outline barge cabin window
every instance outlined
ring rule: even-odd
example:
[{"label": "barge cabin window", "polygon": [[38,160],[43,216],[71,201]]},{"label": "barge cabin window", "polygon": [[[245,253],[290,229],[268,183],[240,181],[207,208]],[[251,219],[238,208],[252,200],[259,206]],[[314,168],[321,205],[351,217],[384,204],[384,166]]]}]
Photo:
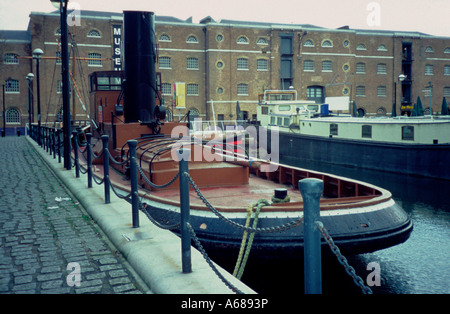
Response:
[{"label": "barge cabin window", "polygon": [[409,140],[414,141],[414,126],[402,126],[402,140]]},{"label": "barge cabin window", "polygon": [[337,137],[338,133],[338,124],[330,124],[330,135],[336,135]]},{"label": "barge cabin window", "polygon": [[372,126],[370,125],[363,125],[362,128],[362,138],[372,138]]}]

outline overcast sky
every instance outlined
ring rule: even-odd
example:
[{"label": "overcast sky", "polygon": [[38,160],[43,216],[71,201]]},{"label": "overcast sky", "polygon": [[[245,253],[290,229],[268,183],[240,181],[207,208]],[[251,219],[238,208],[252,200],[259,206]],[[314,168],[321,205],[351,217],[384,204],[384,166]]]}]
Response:
[{"label": "overcast sky", "polygon": [[[417,31],[439,36],[450,36],[450,0],[272,0],[137,0],[69,0],[83,10],[121,12],[125,10],[134,10],[153,11],[157,15],[165,15],[186,19],[192,16],[195,23],[207,16],[211,16],[214,20],[227,19],[295,24],[310,24],[330,28],[336,28],[347,25],[355,29],[374,29],[408,31]],[[28,23],[30,11],[45,12],[55,11],[49,0],[0,0],[0,29],[7,29],[26,30]]]}]

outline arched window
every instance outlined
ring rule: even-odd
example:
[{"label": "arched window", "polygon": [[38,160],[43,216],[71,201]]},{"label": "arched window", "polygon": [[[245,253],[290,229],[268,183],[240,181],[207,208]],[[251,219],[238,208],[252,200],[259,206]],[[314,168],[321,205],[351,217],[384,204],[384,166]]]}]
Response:
[{"label": "arched window", "polygon": [[93,29],[89,31],[87,35],[87,37],[100,38],[101,38],[101,35],[99,31],[94,29]]},{"label": "arched window", "polygon": [[18,109],[14,108],[11,108],[6,111],[6,116],[5,114],[7,124],[20,124],[21,121],[20,116],[20,112]]},{"label": "arched window", "polygon": [[359,50],[363,51],[367,50],[366,46],[365,45],[361,43],[362,44],[358,44],[356,49]]},{"label": "arched window", "polygon": [[198,40],[196,36],[192,35],[191,35],[187,38],[186,42],[189,43],[198,43]]},{"label": "arched window", "polygon": [[329,39],[325,40],[322,42],[322,47],[329,48],[333,47],[333,42],[332,44],[331,40],[327,40]]},{"label": "arched window", "polygon": [[166,34],[162,34],[161,36],[160,34],[159,41],[171,42],[171,40],[170,36]]},{"label": "arched window", "polygon": [[192,121],[199,117],[200,115],[200,114],[198,110],[194,108],[190,108],[189,111],[189,116],[191,121]]},{"label": "arched window", "polygon": [[304,47],[314,47],[314,44],[312,40],[306,40],[304,43]]},{"label": "arched window", "polygon": [[237,39],[237,43],[240,44],[248,44],[249,42],[247,38],[248,37],[242,36],[241,36]]},{"label": "arched window", "polygon": [[262,38],[262,37],[258,39],[257,42],[258,45],[268,45],[268,40],[266,38]]}]

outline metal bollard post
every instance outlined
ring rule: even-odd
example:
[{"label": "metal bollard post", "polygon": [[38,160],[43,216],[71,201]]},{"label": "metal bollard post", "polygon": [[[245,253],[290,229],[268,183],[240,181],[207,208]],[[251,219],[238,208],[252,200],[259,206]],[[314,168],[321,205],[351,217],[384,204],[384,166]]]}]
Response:
[{"label": "metal bollard post", "polygon": [[53,151],[53,159],[56,159],[56,137],[55,133],[56,135],[56,131],[53,127],[52,129],[52,135]]},{"label": "metal bollard post", "polygon": [[61,131],[59,128],[56,133],[57,137],[57,145],[58,159],[58,163],[61,163],[61,139],[60,137]]},{"label": "metal bollard post", "polygon": [[192,272],[191,257],[191,238],[190,233],[187,227],[187,223],[189,222],[190,211],[189,190],[189,183],[188,179],[185,175],[185,173],[188,173],[188,159],[190,155],[190,149],[179,149],[179,173],[180,195],[181,226],[180,227],[181,236],[182,256],[182,267],[183,273],[188,273]]},{"label": "metal bollard post", "polygon": [[78,144],[77,135],[77,131],[73,131],[72,134],[73,136],[74,148],[75,166],[76,178],[79,178],[80,176],[80,171],[78,153]]},{"label": "metal bollard post", "polygon": [[132,220],[133,228],[139,228],[139,213],[138,184],[138,180],[136,158],[136,152],[137,140],[130,140],[126,143],[128,143],[130,155],[130,177],[131,189],[132,211]]},{"label": "metal bollard post", "polygon": [[92,188],[92,152],[91,141],[92,135],[91,133],[87,133],[86,135],[87,145],[86,150],[87,148],[87,174],[88,188]]},{"label": "metal bollard post", "polygon": [[320,197],[322,194],[324,184],[322,180],[313,178],[306,178],[308,179],[299,180],[298,186],[303,198],[304,226],[304,258],[305,294],[322,294],[321,253],[321,235],[319,230],[317,227],[317,223],[320,219]]},{"label": "metal bollard post", "polygon": [[109,161],[108,146],[109,136],[107,135],[102,135],[101,138],[103,146],[102,157],[103,155],[104,176],[104,183],[103,181],[104,186],[105,200],[105,204],[111,203],[110,202],[110,192],[109,171]]}]

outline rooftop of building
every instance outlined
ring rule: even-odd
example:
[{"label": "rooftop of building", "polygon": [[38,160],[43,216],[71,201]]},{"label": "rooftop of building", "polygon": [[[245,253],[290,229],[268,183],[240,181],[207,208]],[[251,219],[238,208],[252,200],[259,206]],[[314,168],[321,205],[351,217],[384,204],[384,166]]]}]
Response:
[{"label": "rooftop of building", "polygon": [[29,31],[25,30],[0,30],[0,41],[17,42],[29,42],[31,39],[31,35]]},{"label": "rooftop of building", "polygon": [[[210,15],[202,19],[197,23],[194,23],[192,17],[185,20],[170,16],[165,16],[155,15],[155,19],[156,23],[169,23],[201,26],[206,24],[221,25],[230,25],[238,27],[276,28],[290,30],[288,29],[297,30],[302,29],[311,30],[333,32],[351,32],[362,35],[395,36],[413,37],[417,38],[424,37],[444,37],[442,36],[435,36],[417,31],[404,31],[390,30],[368,29],[353,29],[348,26],[344,26],[333,29],[310,24],[273,23],[271,22],[246,21],[227,19],[215,20]],[[112,18],[121,19],[124,13],[116,12],[81,10],[79,13],[81,17],[86,17],[104,19],[110,19]],[[33,15],[40,15],[59,16],[59,11],[54,11],[49,13],[37,12],[31,12],[30,16]]]}]

